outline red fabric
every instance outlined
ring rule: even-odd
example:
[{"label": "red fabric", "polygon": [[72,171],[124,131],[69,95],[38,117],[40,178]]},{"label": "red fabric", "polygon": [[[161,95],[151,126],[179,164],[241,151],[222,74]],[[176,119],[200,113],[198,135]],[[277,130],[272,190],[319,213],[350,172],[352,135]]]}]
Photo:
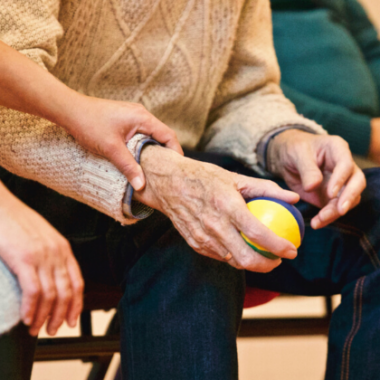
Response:
[{"label": "red fabric", "polygon": [[273,299],[280,295],[280,293],[274,292],[272,291],[255,288],[246,287],[246,291],[244,303],[244,308],[249,308],[261,305],[269,302]]}]

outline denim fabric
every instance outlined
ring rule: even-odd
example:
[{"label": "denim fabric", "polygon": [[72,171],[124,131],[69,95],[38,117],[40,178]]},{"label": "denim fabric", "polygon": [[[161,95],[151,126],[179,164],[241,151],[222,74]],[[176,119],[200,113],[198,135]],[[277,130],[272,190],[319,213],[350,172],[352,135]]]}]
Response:
[{"label": "denim fabric", "polygon": [[[105,283],[121,283],[125,293],[119,306],[122,329],[121,340],[123,374],[125,379],[134,380],[157,379],[226,380],[237,379],[236,337],[243,303],[245,280],[248,285],[276,291],[306,295],[342,294],[342,303],[334,313],[330,331],[326,380],[374,380],[379,378],[380,368],[380,236],[380,170],[373,169],[366,171],[368,184],[360,205],[331,226],[315,232],[309,226],[310,219],[317,212],[316,208],[301,201],[298,206],[305,218],[307,228],[304,241],[295,260],[285,260],[280,267],[267,275],[235,270],[226,264],[200,256],[191,250],[165,217],[157,212],[137,225],[123,227],[88,207],[61,196],[35,183],[1,172],[0,177],[13,192],[51,221],[70,241],[82,268],[85,278]],[[230,158],[211,154],[188,152],[191,157],[210,162],[246,175],[254,176],[253,172]]]}]

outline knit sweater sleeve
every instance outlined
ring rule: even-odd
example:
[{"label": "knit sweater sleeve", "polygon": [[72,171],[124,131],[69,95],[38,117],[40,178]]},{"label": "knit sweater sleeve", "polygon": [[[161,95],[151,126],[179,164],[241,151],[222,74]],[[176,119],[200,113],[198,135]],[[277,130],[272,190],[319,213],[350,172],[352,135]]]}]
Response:
[{"label": "knit sweater sleeve", "polygon": [[293,104],[285,98],[279,86],[280,74],[273,43],[270,7],[268,0],[247,0],[242,9],[234,47],[228,67],[219,86],[210,115],[207,129],[201,143],[202,147],[208,151],[221,152],[232,156],[258,172],[256,149],[262,137],[270,131],[289,125],[303,125],[318,133],[326,133],[322,128],[314,122],[298,115]]},{"label": "knit sweater sleeve", "polygon": [[345,16],[347,25],[350,29],[352,34],[360,47],[372,73],[374,79],[376,83],[380,97],[380,42],[377,31],[362,5],[356,0],[345,0],[346,9]]},{"label": "knit sweater sleeve", "polygon": [[[122,201],[127,185],[126,179],[111,163],[84,150],[64,130],[45,119],[0,107],[0,165],[20,176],[37,181],[65,195],[87,204],[125,224],[131,223],[132,219],[125,218],[122,211]],[[57,19],[59,10],[59,0],[43,0],[37,1],[15,0],[1,0],[0,11],[0,39],[15,49],[24,54],[47,70],[51,70],[55,65],[57,58],[57,40],[62,36],[62,29]]]}]

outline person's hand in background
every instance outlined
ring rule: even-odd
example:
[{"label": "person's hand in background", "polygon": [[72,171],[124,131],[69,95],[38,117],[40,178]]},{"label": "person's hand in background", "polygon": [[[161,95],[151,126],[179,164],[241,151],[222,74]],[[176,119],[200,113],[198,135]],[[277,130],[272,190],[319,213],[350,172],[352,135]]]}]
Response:
[{"label": "person's hand in background", "polygon": [[80,269],[67,240],[56,231],[46,220],[15,197],[6,188],[0,181],[0,258],[17,277],[22,291],[21,314],[22,321],[30,327],[28,332],[35,337],[46,320],[47,322],[47,333],[54,336],[61,324],[66,320],[69,326],[74,327],[82,309],[84,284]]},{"label": "person's hand in background", "polygon": [[141,105],[136,103],[108,100],[86,96],[71,89],[22,54],[16,51],[0,41],[0,105],[45,118],[62,127],[77,140],[80,145],[91,152],[102,156],[109,160],[121,171],[136,190],[142,189],[145,185],[145,177],[140,167],[126,147],[126,142],[136,134],[141,133],[149,136],[165,146],[183,154],[182,149],[177,139],[175,132],[152,115]]},{"label": "person's hand in background", "polygon": [[296,129],[291,129],[276,136],[270,143],[267,157],[268,169],[274,174],[284,179],[290,189],[298,193],[303,200],[320,208],[319,213],[311,220],[311,226],[316,229],[326,226],[345,214],[360,202],[362,192],[365,188],[366,184],[365,176],[354,162],[347,143],[342,138],[335,136],[310,134]]},{"label": "person's hand in background", "polygon": [[371,136],[369,152],[369,158],[375,162],[380,164],[380,118],[375,118],[371,120]]}]

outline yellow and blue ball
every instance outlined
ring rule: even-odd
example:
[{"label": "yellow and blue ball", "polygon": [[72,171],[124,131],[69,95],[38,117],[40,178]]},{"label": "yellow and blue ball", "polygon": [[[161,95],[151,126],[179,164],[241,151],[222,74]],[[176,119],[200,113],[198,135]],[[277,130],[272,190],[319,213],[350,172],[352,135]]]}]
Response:
[{"label": "yellow and blue ball", "polygon": [[[292,205],[278,199],[266,197],[259,197],[247,201],[247,206],[251,213],[263,224],[279,236],[288,240],[295,245],[296,249],[300,246],[304,236],[305,228],[304,221],[301,213]],[[278,257],[259,245],[251,241],[242,232],[241,234],[248,245],[256,251],[269,259],[277,259]]]}]

